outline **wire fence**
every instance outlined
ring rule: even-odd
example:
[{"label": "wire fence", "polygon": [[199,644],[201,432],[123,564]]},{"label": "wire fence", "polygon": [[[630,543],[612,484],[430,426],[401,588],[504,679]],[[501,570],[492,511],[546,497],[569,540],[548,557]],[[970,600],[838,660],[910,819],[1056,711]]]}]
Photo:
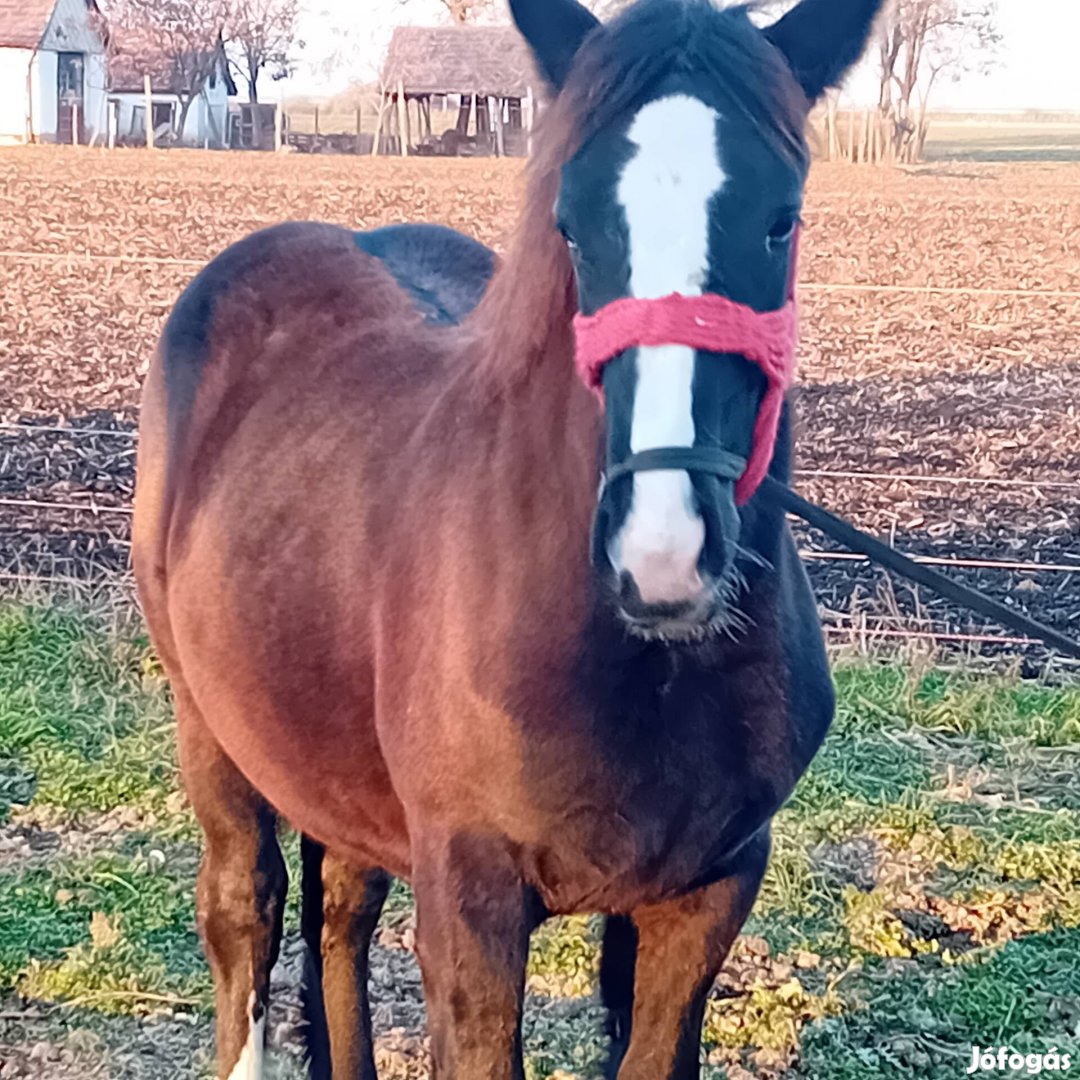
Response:
[{"label": "wire fence", "polygon": [[[947,644],[972,648],[986,647],[1007,652],[1041,645],[1036,639],[1000,633],[960,631],[945,622],[916,614],[871,614],[867,612],[846,612],[826,609],[822,612],[825,632],[834,643],[843,643],[869,651],[876,645],[914,643],[932,646]],[[0,583],[93,590],[104,588],[133,594],[134,580],[129,570],[99,572],[90,577],[78,577],[68,574],[45,574],[10,571],[0,572]],[[952,569],[1034,573],[1071,574],[1080,573],[1080,564],[1050,563],[1033,560],[1005,560],[916,556],[916,562]],[[134,511],[129,507],[108,507],[56,501],[2,498],[0,505],[31,510],[46,510],[63,514],[118,515],[130,517]],[[869,563],[865,557],[854,553],[821,551],[803,548],[799,553],[805,562],[831,561]],[[108,543],[115,548],[130,550],[131,542],[111,535]],[[1075,662],[1064,658],[1057,662],[1067,669],[1078,667]]]},{"label": "wire fence", "polygon": [[[873,616],[861,613],[826,612],[825,631],[830,638],[864,646],[877,641],[940,643],[1013,649],[1038,645],[1033,639],[1004,634],[961,632],[949,625],[927,625],[915,616]],[[847,480],[882,486],[898,484],[1080,493],[1080,482],[1020,478],[835,469],[805,469],[795,472],[796,479],[832,481]],[[1046,289],[810,282],[800,285],[800,290],[810,294],[835,292],[956,296],[961,295],[1080,300],[1080,291]],[[69,492],[66,500],[0,497],[0,507],[24,514],[130,519],[133,513],[131,506],[99,503],[92,492],[81,502],[78,494]],[[1080,572],[1080,562],[1055,561],[916,555],[915,562],[949,569],[1008,574],[1021,573],[1067,575]],[[47,262],[129,264],[197,269],[205,265],[205,260],[132,254],[110,255],[90,252],[64,253],[0,249],[0,259]],[[0,433],[55,435],[75,439],[114,439],[136,444],[139,435],[135,429],[0,421]],[[39,574],[8,570],[0,573],[1,582],[133,590],[130,572],[102,572],[89,579],[66,574]],[[802,548],[800,555],[808,563],[871,564],[866,557],[855,553]],[[110,535],[109,544],[120,549],[130,549],[130,542]]]},{"label": "wire fence", "polygon": [[[1066,490],[1080,492],[1080,481],[1046,481],[1018,478],[996,477],[980,477],[957,474],[939,473],[933,474],[817,469],[797,469],[794,474],[798,479],[848,479],[884,483],[900,482],[911,483],[988,486],[1034,490]],[[0,421],[0,431],[35,433],[51,433],[87,437],[113,437],[132,440],[138,440],[138,432],[133,429],[114,429],[35,424],[7,421]]]},{"label": "wire fence", "polygon": [[[1080,290],[970,286],[944,286],[920,284],[882,284],[851,282],[807,282],[799,282],[799,291],[806,294],[843,292],[876,294],[1008,297],[1022,297],[1061,300],[1080,300]],[[75,263],[79,262],[115,265],[129,264],[190,269],[200,269],[207,264],[207,259],[196,259],[147,255],[135,253],[110,254],[89,252],[54,252],[13,249],[0,249],[0,258],[16,261]]]},{"label": "wire fence", "polygon": [[[1080,573],[1080,559],[1076,564],[1043,562],[1036,560],[1009,560],[924,556],[912,556],[914,562],[925,565],[958,569],[981,569],[1013,572]],[[102,505],[91,500],[87,504],[54,500],[41,500],[0,497],[0,505],[25,510],[43,510],[104,516],[113,516],[132,517],[135,511],[129,506]],[[861,554],[848,552],[805,550],[800,553],[805,561],[831,561],[869,564],[873,561]]]}]

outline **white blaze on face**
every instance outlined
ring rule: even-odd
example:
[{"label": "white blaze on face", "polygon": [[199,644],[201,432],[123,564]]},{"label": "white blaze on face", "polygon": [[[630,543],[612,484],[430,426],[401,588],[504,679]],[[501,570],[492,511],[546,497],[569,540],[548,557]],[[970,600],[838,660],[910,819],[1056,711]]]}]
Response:
[{"label": "white blaze on face", "polygon": [[[660,298],[675,292],[700,296],[707,271],[709,203],[726,179],[718,159],[716,133],[718,114],[696,98],[678,95],[651,102],[638,113],[628,134],[638,150],[623,170],[617,193],[628,225],[632,296],[645,299]],[[705,525],[695,508],[690,476],[683,470],[634,473],[632,505],[623,527],[608,551],[616,572],[629,571],[646,603],[687,601],[696,598],[703,587],[696,568],[705,538]],[[631,453],[659,447],[693,446],[695,433],[692,411],[693,349],[683,346],[639,347],[630,443]]]},{"label": "white blaze on face", "polygon": [[254,1011],[254,994],[250,1006],[249,1011],[249,1033],[247,1041],[242,1049],[240,1057],[231,1071],[228,1080],[264,1080],[265,1012],[259,1020],[250,1019]]}]

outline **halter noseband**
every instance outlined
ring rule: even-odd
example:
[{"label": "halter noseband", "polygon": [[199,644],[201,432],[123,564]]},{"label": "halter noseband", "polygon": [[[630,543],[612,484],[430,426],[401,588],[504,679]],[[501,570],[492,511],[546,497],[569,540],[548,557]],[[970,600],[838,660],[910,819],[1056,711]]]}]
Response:
[{"label": "halter noseband", "polygon": [[792,240],[787,303],[777,311],[759,312],[715,294],[692,296],[675,294],[659,299],[620,298],[600,309],[594,316],[575,316],[577,373],[603,401],[602,380],[605,365],[628,348],[640,346],[683,345],[697,350],[740,355],[760,367],[768,384],[754,424],[749,460],[715,446],[661,447],[634,454],[608,471],[605,483],[632,472],[671,469],[705,472],[735,481],[736,504],[745,504],[754,494],[767,472],[772,457],[785,394],[793,379],[797,338],[797,309],[794,292],[798,250],[798,232]]}]

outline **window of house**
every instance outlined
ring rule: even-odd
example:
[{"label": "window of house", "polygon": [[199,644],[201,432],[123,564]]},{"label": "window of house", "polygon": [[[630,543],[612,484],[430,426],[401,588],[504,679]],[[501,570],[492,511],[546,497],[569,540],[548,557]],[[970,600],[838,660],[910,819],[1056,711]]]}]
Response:
[{"label": "window of house", "polygon": [[155,102],[152,107],[153,127],[156,132],[163,126],[167,124],[170,128],[173,124],[174,107],[173,103],[165,102]]}]

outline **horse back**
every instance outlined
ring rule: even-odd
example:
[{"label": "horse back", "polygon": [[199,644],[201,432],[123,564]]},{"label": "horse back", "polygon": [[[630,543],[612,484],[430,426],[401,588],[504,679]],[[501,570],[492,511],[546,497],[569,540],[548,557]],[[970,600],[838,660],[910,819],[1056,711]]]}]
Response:
[{"label": "horse back", "polygon": [[[144,550],[153,520],[167,514],[178,483],[191,465],[189,452],[207,425],[227,423],[241,412],[256,388],[295,379],[318,380],[327,361],[342,364],[341,349],[353,348],[347,362],[358,379],[370,378],[369,403],[404,389],[422,399],[422,383],[441,353],[424,330],[458,324],[480,300],[495,267],[494,254],[477,242],[441,226],[399,225],[357,234],[331,225],[294,222],[257,232],[226,249],[206,266],[185,289],[167,320],[144,390],[141,426],[140,499],[143,509],[136,524],[136,551]],[[376,368],[380,356],[393,352],[394,365]],[[411,333],[419,339],[415,348],[401,347]]]}]

